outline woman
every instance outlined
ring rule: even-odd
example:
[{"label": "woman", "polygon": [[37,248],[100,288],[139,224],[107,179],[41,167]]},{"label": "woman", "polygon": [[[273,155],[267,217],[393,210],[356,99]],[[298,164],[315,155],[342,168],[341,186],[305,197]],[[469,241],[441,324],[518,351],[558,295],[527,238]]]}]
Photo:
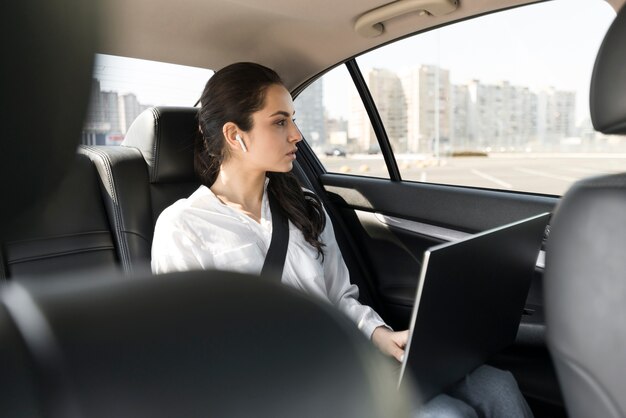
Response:
[{"label": "woman", "polygon": [[[335,239],[333,230],[319,199],[302,188],[291,173],[301,135],[295,123],[293,100],[278,75],[271,69],[252,63],[236,63],[216,72],[208,82],[202,95],[199,116],[199,138],[195,153],[195,169],[203,185],[188,198],[180,200],[165,210],[157,220],[152,249],[152,268],[155,273],[184,270],[216,268],[258,274],[261,270],[271,238],[271,215],[268,200],[269,192],[274,196],[289,219],[289,241],[282,282],[334,304],[354,321],[362,332],[384,353],[401,361],[408,336],[408,331],[393,332],[374,310],[358,302],[358,287],[350,284],[348,272]],[[456,388],[455,395],[464,401],[445,395],[437,396],[420,412],[422,416],[476,416],[476,409],[485,416],[496,416],[501,405],[506,416],[532,416],[511,376],[491,368],[481,368],[483,374],[473,373],[467,378],[476,377],[471,383],[467,380]],[[510,395],[471,392],[476,388],[475,379],[481,387],[509,388]],[[523,406],[518,414],[510,408],[512,402]]]}]

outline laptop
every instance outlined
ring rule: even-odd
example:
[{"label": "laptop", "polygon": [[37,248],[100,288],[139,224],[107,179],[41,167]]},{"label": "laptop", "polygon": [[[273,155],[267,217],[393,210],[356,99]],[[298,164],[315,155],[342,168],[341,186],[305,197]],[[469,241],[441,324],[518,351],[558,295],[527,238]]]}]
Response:
[{"label": "laptop", "polygon": [[410,374],[424,402],[444,391],[487,360],[491,356],[514,342],[550,214],[546,213],[470,236],[459,241],[446,243],[429,248],[424,255],[409,331],[409,337],[400,371],[400,386],[407,380],[405,375]]}]

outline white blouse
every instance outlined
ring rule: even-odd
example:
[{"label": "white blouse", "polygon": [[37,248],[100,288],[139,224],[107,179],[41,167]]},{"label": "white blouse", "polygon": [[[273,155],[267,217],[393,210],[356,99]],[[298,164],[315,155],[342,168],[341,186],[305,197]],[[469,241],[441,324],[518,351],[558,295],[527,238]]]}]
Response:
[{"label": "white blouse", "polygon": [[[180,200],[164,210],[157,220],[152,247],[152,272],[157,273],[203,269],[215,269],[260,274],[271,239],[272,229],[271,213],[267,196],[267,180],[262,200],[261,220],[259,224],[246,215],[222,203],[208,187],[200,186],[189,198]],[[289,221],[289,243],[281,282],[335,305],[357,324],[359,329],[369,338],[376,327],[386,325],[375,310],[358,302],[358,287],[350,283],[348,271],[335,238],[329,215],[320,239],[324,244],[324,262],[313,246],[307,243],[302,232]]]}]

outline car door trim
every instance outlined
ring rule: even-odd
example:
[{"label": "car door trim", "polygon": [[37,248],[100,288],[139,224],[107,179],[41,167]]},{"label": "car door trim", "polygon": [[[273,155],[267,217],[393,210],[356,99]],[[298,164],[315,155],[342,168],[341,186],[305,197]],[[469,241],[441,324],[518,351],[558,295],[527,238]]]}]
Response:
[{"label": "car door trim", "polygon": [[[406,231],[449,242],[456,241],[466,238],[473,234],[419,222],[400,218],[386,215],[375,211],[375,216],[378,221],[385,225]],[[542,270],[545,266],[545,251],[541,250],[538,255],[536,267]]]},{"label": "car door trim", "polygon": [[446,241],[457,241],[469,236],[472,234],[436,226],[419,222],[385,215],[376,211],[375,216],[380,222],[386,225],[412,232]]}]

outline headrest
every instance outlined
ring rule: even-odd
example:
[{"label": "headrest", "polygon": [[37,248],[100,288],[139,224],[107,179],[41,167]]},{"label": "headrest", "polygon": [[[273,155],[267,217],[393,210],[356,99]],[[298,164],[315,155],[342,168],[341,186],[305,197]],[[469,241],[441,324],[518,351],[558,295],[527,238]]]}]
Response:
[{"label": "headrest", "polygon": [[626,54],[623,48],[626,44],[626,7],[623,7],[618,13],[614,21],[606,34],[597,56],[592,76],[590,91],[590,106],[592,123],[595,129],[606,134],[626,134]]},{"label": "headrest", "polygon": [[151,183],[171,183],[197,181],[194,171],[194,142],[198,132],[197,108],[189,107],[153,107],[142,112],[129,128],[122,145],[139,149],[148,165]]},{"label": "headrest", "polygon": [[[105,276],[59,281],[13,282],[1,292],[0,309],[0,331],[15,327],[32,356],[33,373],[23,372],[23,380],[31,379],[38,386],[46,416],[153,417],[321,417],[328,416],[370,418],[385,416],[392,418],[409,417],[407,399],[396,387],[395,367],[378,352],[346,317],[330,305],[283,286],[251,276],[213,271],[200,271],[112,280]],[[3,341],[9,359],[20,358],[18,344],[9,345]],[[15,384],[0,373],[1,388]],[[71,408],[80,407],[80,414],[71,415]],[[23,404],[21,411],[33,408],[33,404]],[[0,400],[14,392],[3,390]],[[7,415],[0,402],[0,415]]]},{"label": "headrest", "polygon": [[1,38],[6,40],[3,44],[3,53],[8,58],[0,67],[0,125],[2,129],[2,137],[0,141],[0,192],[3,202],[0,206],[0,230],[7,229],[14,215],[44,199],[55,190],[75,157],[89,97],[97,28],[97,1],[70,0],[63,2],[53,1],[1,2],[0,15],[11,18],[4,19],[0,29]]}]

